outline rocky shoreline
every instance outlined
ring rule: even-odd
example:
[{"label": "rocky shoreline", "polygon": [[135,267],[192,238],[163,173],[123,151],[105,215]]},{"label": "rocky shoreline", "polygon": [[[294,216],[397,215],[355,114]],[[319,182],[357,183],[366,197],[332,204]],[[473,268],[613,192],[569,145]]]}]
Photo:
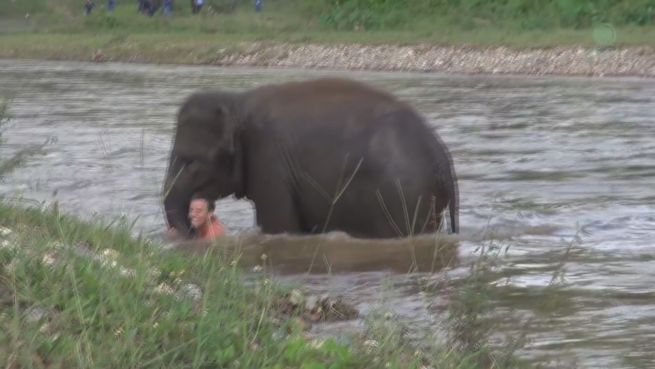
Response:
[{"label": "rocky shoreline", "polygon": [[563,46],[537,48],[515,48],[504,46],[441,45],[427,44],[401,45],[394,44],[374,45],[342,43],[338,44],[264,42],[243,42],[226,44],[219,42],[209,42],[189,45],[185,40],[157,43],[154,47],[132,40],[122,40],[108,44],[106,48],[66,46],[58,48],[37,44],[25,49],[19,46],[0,46],[0,58],[24,58],[54,60],[78,60],[100,62],[162,63],[173,64],[297,68],[345,70],[402,71],[412,72],[470,74],[561,75],[603,77],[608,76],[655,77],[655,46],[603,47]]},{"label": "rocky shoreline", "polygon": [[207,64],[229,66],[249,66],[391,71],[435,72],[469,74],[569,75],[585,76],[626,76],[655,77],[655,47],[637,47],[594,49],[574,46],[533,49],[515,49],[500,46],[488,47],[418,45],[403,46],[393,45],[362,45],[276,44],[252,43],[242,44],[237,48],[218,49],[213,56],[205,54],[203,60],[197,60],[198,64]]}]

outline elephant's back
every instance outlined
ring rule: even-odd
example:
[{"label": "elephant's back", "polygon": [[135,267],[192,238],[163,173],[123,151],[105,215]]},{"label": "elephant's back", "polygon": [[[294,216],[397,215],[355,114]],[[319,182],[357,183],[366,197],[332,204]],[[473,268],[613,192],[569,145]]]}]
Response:
[{"label": "elephant's back", "polygon": [[393,101],[397,100],[391,94],[356,80],[340,78],[322,78],[311,80],[268,85],[262,86],[249,92],[249,98],[268,102],[293,101],[321,100],[333,96],[347,96],[351,98],[364,98],[380,100]]},{"label": "elephant's back", "polygon": [[[421,204],[421,210],[416,217],[422,225],[427,221],[429,200],[436,195],[435,177],[438,173],[438,141],[420,114],[391,95],[355,81],[336,79],[323,79],[312,81],[261,87],[246,94],[248,136],[253,138],[252,150],[266,151],[267,168],[291,183],[296,200],[304,231],[311,232],[325,225],[329,229],[340,229],[355,235],[391,237],[396,236],[381,212],[381,202],[394,218],[402,218],[405,204]],[[325,224],[328,212],[333,215],[329,224]],[[332,210],[330,205],[336,198],[338,203]]]},{"label": "elephant's back", "polygon": [[408,160],[407,155],[418,156],[433,156],[432,149],[438,145],[434,134],[420,114],[407,104],[400,101],[390,94],[357,81],[335,78],[323,78],[323,79],[264,86],[251,91],[245,95],[245,109],[249,117],[246,124],[260,135],[274,139],[288,148],[299,147],[316,155],[332,156],[336,153],[347,153],[351,156],[366,157],[369,162],[380,160],[388,163],[394,160],[404,162]]},{"label": "elephant's back", "polygon": [[414,111],[410,106],[398,100],[390,94],[357,81],[334,78],[324,78],[315,80],[264,86],[251,91],[245,95],[245,110],[249,117],[248,124],[258,125],[260,129],[271,130],[281,129],[286,134],[289,128],[300,133],[309,129],[310,133],[322,135],[329,132],[342,132],[345,139],[365,130],[375,129],[380,117],[396,111]]}]

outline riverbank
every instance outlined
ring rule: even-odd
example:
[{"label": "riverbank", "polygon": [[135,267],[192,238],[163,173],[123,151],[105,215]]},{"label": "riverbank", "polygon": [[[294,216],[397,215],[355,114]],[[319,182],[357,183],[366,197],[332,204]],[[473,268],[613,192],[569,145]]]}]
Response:
[{"label": "riverbank", "polygon": [[[292,298],[262,275],[246,285],[238,264],[238,254],[221,254],[219,245],[209,249],[200,257],[191,258],[177,252],[165,251],[159,245],[142,238],[132,239],[127,222],[120,222],[114,226],[85,223],[60,214],[55,210],[21,209],[0,203],[0,332],[0,361],[11,367],[91,367],[95,368],[140,367],[303,367],[328,362],[336,363],[338,367],[370,367],[375,356],[358,355],[356,340],[350,349],[335,341],[312,340],[304,336],[304,324],[295,305],[301,304],[302,294],[292,291]],[[405,359],[399,350],[395,362],[414,362],[406,367],[417,367],[420,359]]]},{"label": "riverbank", "polygon": [[645,4],[624,4],[612,3],[577,5],[570,2],[553,2],[537,5],[531,1],[490,1],[472,5],[438,1],[397,3],[382,1],[365,2],[357,0],[329,1],[282,0],[265,4],[263,11],[257,13],[249,2],[209,2],[200,14],[192,14],[187,6],[177,6],[172,17],[158,13],[150,17],[138,13],[133,4],[119,4],[114,11],[108,11],[102,3],[88,16],[84,16],[79,2],[41,2],[28,0],[0,6],[0,48],[0,58],[207,65],[357,70],[402,71],[469,74],[502,74],[655,77],[655,10]]},{"label": "riverbank", "polygon": [[[390,368],[485,368],[491,357],[486,348],[478,346],[474,352],[463,352],[426,341],[419,350],[405,339],[402,326],[392,320],[393,315],[368,314],[365,332],[336,340],[315,337],[306,331],[315,322],[352,319],[359,313],[346,303],[333,298],[304,296],[301,291],[281,288],[260,271],[247,276],[239,266],[239,252],[225,252],[224,245],[217,244],[192,257],[187,253],[164,249],[154,242],[144,238],[131,236],[130,225],[125,219],[109,224],[83,222],[59,213],[56,206],[46,210],[18,208],[0,201],[0,333],[0,361],[11,367],[53,368],[62,367],[116,368],[121,367],[223,367],[246,368],[281,367],[308,368],[353,368],[385,367]],[[495,367],[511,367],[524,366],[501,354]]]},{"label": "riverbank", "polygon": [[474,45],[436,45],[427,43],[403,45],[391,44],[266,42],[258,41],[241,41],[179,35],[158,35],[150,34],[114,36],[110,35],[69,35],[61,34],[47,35],[32,34],[28,35],[10,35],[0,37],[0,58],[67,60],[102,62],[152,63],[231,66],[274,67],[349,70],[403,71],[445,73],[474,74],[574,75],[579,76],[624,76],[655,77],[655,46],[629,46],[613,48],[597,48],[573,45],[532,48],[504,46]]}]

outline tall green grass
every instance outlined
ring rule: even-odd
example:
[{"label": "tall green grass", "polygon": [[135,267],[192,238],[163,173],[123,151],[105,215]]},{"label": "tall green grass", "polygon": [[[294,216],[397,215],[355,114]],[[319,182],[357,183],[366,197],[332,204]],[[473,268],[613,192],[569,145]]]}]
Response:
[{"label": "tall green grass", "polygon": [[525,29],[563,27],[583,28],[591,26],[596,23],[610,22],[618,26],[631,25],[650,25],[655,23],[655,0],[633,0],[629,1],[613,0],[408,0],[402,1],[380,0],[322,0],[325,10],[321,17],[324,24],[337,28],[393,29],[398,28],[409,28],[425,19],[448,19],[451,23],[473,26],[477,23],[515,26]]},{"label": "tall green grass", "polygon": [[[238,265],[239,253],[225,253],[219,245],[194,258],[181,252],[163,250],[161,246],[141,237],[133,238],[131,226],[124,218],[112,223],[82,222],[59,213],[56,205],[47,210],[19,208],[0,202],[0,361],[11,367],[52,368],[286,368],[422,368],[471,369],[488,367],[490,351],[484,344],[463,350],[432,342],[419,349],[405,337],[401,326],[394,319],[372,315],[367,318],[369,328],[364,336],[345,337],[346,341],[307,338],[295,313],[284,310],[286,291],[268,280],[265,275],[245,277]],[[519,364],[493,365],[497,368],[515,367]]]},{"label": "tall green grass", "polygon": [[275,309],[276,297],[281,296],[272,284],[259,281],[255,287],[245,287],[239,270],[226,255],[210,252],[199,258],[191,258],[175,253],[166,253],[143,238],[131,238],[128,224],[100,225],[80,223],[53,210],[45,213],[34,209],[24,211],[0,204],[0,223],[5,228],[0,253],[0,361],[12,367],[84,368],[227,367],[251,368],[278,367],[328,368],[325,363],[332,363],[337,368],[366,367],[368,358],[356,355],[341,344],[331,341],[317,349],[288,320],[280,319]]}]

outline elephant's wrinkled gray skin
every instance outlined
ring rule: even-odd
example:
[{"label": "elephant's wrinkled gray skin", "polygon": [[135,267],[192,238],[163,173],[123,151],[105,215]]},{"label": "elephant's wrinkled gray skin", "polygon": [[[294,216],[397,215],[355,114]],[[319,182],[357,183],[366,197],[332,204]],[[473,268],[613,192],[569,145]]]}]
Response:
[{"label": "elephant's wrinkled gray skin", "polygon": [[451,231],[458,232],[458,193],[454,168],[447,148],[412,108],[386,93],[354,81],[338,79],[320,79],[309,81],[265,86],[243,93],[212,91],[196,93],[185,101],[178,114],[177,128],[165,184],[164,204],[169,224],[183,234],[188,234],[187,208],[192,195],[196,193],[215,199],[233,194],[238,198],[248,198],[254,202],[257,222],[264,233],[319,233],[338,229],[356,237],[390,238],[437,231],[441,223],[441,213],[449,207]]}]

